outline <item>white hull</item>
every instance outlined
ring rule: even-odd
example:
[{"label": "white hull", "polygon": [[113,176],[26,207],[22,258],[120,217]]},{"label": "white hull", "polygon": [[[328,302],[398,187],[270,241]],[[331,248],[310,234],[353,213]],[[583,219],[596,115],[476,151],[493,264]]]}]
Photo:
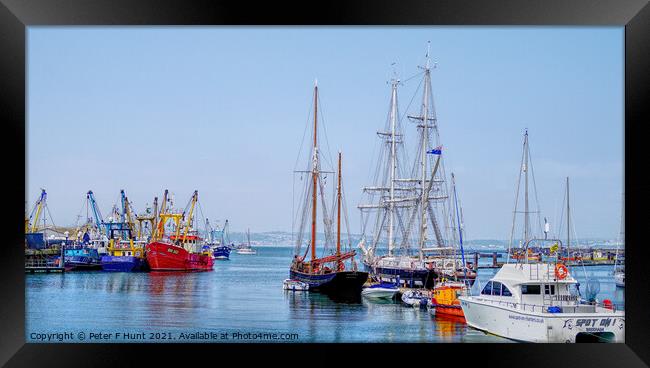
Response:
[{"label": "white hull", "polygon": [[372,299],[392,299],[399,289],[379,288],[367,288],[362,290],[361,294],[365,297]]},{"label": "white hull", "polygon": [[243,255],[255,255],[256,253],[256,251],[254,250],[239,250],[235,253]]},{"label": "white hull", "polygon": [[616,286],[619,287],[624,288],[625,286],[625,277],[624,273],[620,272],[617,272],[614,276]]},{"label": "white hull", "polygon": [[403,293],[401,298],[402,302],[409,306],[416,308],[423,308],[427,307],[429,297],[426,295],[417,291],[411,291],[407,291]]},{"label": "white hull", "polygon": [[625,321],[623,312],[581,313],[546,313],[539,311],[527,311],[493,303],[472,299],[472,297],[460,297],[461,303],[467,323],[470,327],[503,337],[520,341],[543,343],[576,343],[576,336],[580,333],[590,334],[608,332],[613,333],[613,342],[624,343]]},{"label": "white hull", "polygon": [[289,291],[308,291],[309,289],[309,285],[305,283],[299,281],[293,280],[288,280],[288,279],[283,282],[283,289]]}]

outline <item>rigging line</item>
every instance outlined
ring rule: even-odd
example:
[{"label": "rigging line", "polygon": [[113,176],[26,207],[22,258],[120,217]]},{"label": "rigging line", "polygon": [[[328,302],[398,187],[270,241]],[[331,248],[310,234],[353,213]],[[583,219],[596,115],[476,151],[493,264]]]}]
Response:
[{"label": "rigging line", "polygon": [[414,78],[420,75],[424,74],[424,71],[420,71],[410,77],[407,78],[403,80],[400,80],[400,83],[404,84]]},{"label": "rigging line", "polygon": [[[566,190],[564,185],[562,190],[563,194],[562,199],[563,197],[562,207],[561,207],[559,224],[557,233],[556,238],[560,239],[562,232],[564,224],[564,211],[566,207],[565,205],[566,203]],[[569,246],[567,243],[567,247]]]},{"label": "rigging line", "polygon": [[349,227],[348,215],[347,202],[345,194],[345,189],[344,191],[343,186],[341,183],[341,192],[342,204],[344,215],[344,219],[346,227],[346,231],[348,239],[347,240],[349,250],[351,250],[352,249],[351,240],[350,225]]},{"label": "rigging line", "polygon": [[325,158],[329,163],[329,167],[331,168],[335,166],[333,163],[332,156],[326,129],[326,125],[324,117],[323,109],[320,97],[320,93],[318,96],[319,110],[318,112],[320,116],[321,121],[320,125],[323,131],[323,135],[325,136],[325,140],[327,149],[327,154],[328,154]]},{"label": "rigging line", "polygon": [[292,202],[291,223],[291,243],[295,242],[294,241],[295,225],[295,172],[292,176]]},{"label": "rigging line", "polygon": [[324,253],[326,253],[330,246],[332,241],[331,216],[328,211],[326,205],[326,199],[324,193],[324,185],[323,180],[319,177],[320,196],[322,207],[322,213],[324,226],[325,242]]},{"label": "rigging line", "polygon": [[307,128],[311,126],[310,121],[311,117],[311,113],[313,106],[313,99],[310,99],[310,105],[307,119],[307,123],[304,128],[303,134],[300,147],[294,166],[294,171],[298,168],[298,163],[302,154],[302,149],[304,145],[307,129]]},{"label": "rigging line", "polygon": [[[398,124],[400,127],[400,131],[402,128],[402,123],[407,115],[408,117],[408,112],[411,107],[411,106],[415,100],[415,98],[418,94],[420,89],[421,88],[425,78],[421,78],[419,83],[417,87],[405,109],[405,113],[400,117],[399,113],[398,116]],[[404,151],[405,161],[403,162],[409,162],[410,160],[408,153],[405,149]],[[404,131],[400,132],[404,134]],[[406,138],[405,134],[403,137]]]},{"label": "rigging line", "polygon": [[[575,221],[573,221],[573,217],[571,216],[569,211],[567,211],[567,215],[570,221],[571,227],[573,230],[574,239],[576,239],[576,249],[579,247],[578,240],[577,234],[575,230]],[[589,278],[586,271],[585,265],[583,260],[581,263],[585,280],[589,281]],[[569,245],[567,245],[567,249],[569,249]]]},{"label": "rigging line", "polygon": [[518,200],[520,189],[521,179],[525,150],[522,150],[522,155],[519,167],[519,174],[517,183],[517,187],[515,199],[515,204],[513,214],[513,219],[510,238],[506,263],[509,263],[510,253],[512,245],[515,229],[516,216],[518,204]]},{"label": "rigging line", "polygon": [[56,227],[52,217],[51,213],[49,209],[49,206],[46,205],[45,208],[47,212],[51,222],[53,228],[56,232]]},{"label": "rigging line", "polygon": [[[86,211],[88,214],[87,204],[87,200],[83,201],[82,200],[82,205],[80,209],[79,214],[75,223],[75,228],[78,228],[79,226],[79,222],[81,215],[81,214],[83,211],[84,207],[86,207]],[[87,217],[86,220],[87,222]]]},{"label": "rigging line", "polygon": [[528,157],[529,165],[531,169],[531,175],[533,183],[534,194],[537,207],[537,212],[538,227],[539,225],[538,232],[541,228],[542,230],[541,221],[541,214],[540,216],[541,211],[539,203],[537,190],[536,183],[532,161],[532,155],[531,157],[529,146],[528,147]]}]

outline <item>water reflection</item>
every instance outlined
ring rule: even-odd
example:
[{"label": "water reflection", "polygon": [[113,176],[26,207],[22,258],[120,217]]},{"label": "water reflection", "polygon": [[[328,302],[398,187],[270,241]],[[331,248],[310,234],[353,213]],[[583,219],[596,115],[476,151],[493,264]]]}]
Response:
[{"label": "water reflection", "polygon": [[[358,297],[353,299],[332,297],[322,293],[283,291],[281,282],[288,277],[288,263],[292,255],[290,248],[268,249],[254,257],[233,255],[230,262],[217,262],[214,272],[186,273],[166,272],[144,273],[71,272],[62,274],[44,274],[26,275],[26,331],[99,329],[104,331],[143,330],[152,332],[225,331],[298,333],[300,342],[493,342],[509,341],[465,327],[463,323],[446,318],[433,316],[426,310],[404,307],[399,300],[375,300]],[[601,280],[600,299],[608,298],[620,302],[624,302],[624,289],[614,287],[610,267],[587,267],[588,276]],[[479,271],[479,280],[483,283],[494,274],[494,270],[485,269]],[[572,272],[583,283],[582,268]]]}]

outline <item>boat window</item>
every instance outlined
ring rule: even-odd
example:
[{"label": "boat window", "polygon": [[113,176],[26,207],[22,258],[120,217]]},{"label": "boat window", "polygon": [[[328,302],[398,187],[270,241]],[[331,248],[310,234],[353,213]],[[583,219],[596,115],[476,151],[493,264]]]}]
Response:
[{"label": "boat window", "polygon": [[504,296],[512,296],[511,292],[509,290],[506,286],[502,284],[502,291],[501,295]]},{"label": "boat window", "polygon": [[500,296],[501,294],[501,283],[499,282],[493,282],[492,291],[492,295],[495,295]]},{"label": "boat window", "polygon": [[546,284],[545,287],[545,294],[548,295],[554,295],[555,293],[555,285],[550,285]]},{"label": "boat window", "polygon": [[492,291],[492,281],[491,281],[486,284],[481,293],[481,294],[486,295],[491,295]]},{"label": "boat window", "polygon": [[541,289],[540,285],[523,285],[522,284],[521,289],[523,295],[536,294],[536,295],[541,294]]}]

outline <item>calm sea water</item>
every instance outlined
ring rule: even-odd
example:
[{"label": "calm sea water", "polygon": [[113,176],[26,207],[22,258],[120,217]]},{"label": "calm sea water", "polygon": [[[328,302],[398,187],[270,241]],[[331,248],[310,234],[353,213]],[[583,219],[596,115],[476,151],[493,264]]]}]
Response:
[{"label": "calm sea water", "polygon": [[[408,308],[396,302],[372,302],[364,299],[353,303],[336,302],[319,293],[284,292],[281,282],[288,277],[288,268],[293,249],[289,247],[257,247],[257,255],[239,255],[232,252],[230,261],[215,261],[214,271],[195,273],[132,273],[70,272],[63,274],[44,274],[26,275],[26,336],[28,342],[311,342],[510,342],[504,339],[474,330],[459,322],[430,315],[428,311]],[[585,274],[600,281],[599,299],[610,299],[622,307],[624,300],[623,289],[616,288],[611,275],[611,265],[573,268],[572,273],[584,286]],[[497,271],[485,268],[479,272],[479,280],[482,284]]]}]

